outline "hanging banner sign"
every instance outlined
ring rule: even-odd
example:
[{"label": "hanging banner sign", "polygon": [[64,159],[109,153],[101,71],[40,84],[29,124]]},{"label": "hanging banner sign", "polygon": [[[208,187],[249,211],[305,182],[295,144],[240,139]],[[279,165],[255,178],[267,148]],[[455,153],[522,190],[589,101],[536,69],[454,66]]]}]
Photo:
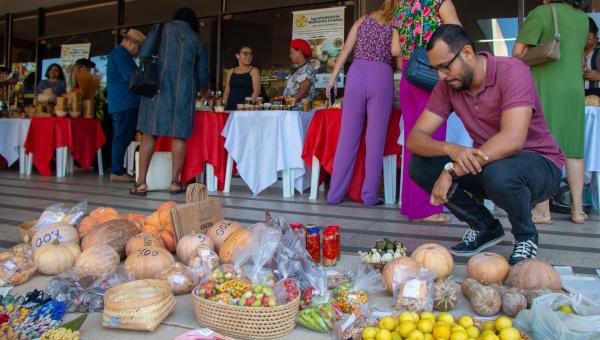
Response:
[{"label": "hanging banner sign", "polygon": [[[344,14],[345,6],[293,12],[293,29],[292,33],[293,39],[303,39],[309,42],[312,50],[312,56],[309,61],[315,70],[317,78],[316,88],[324,88],[328,85],[329,78],[344,43]],[[341,71],[338,80],[338,86],[343,86],[343,74]]]},{"label": "hanging banner sign", "polygon": [[65,71],[67,66],[75,63],[78,59],[85,58],[89,58],[91,43],[83,43],[79,44],[67,44],[61,45],[61,63],[62,66]]}]

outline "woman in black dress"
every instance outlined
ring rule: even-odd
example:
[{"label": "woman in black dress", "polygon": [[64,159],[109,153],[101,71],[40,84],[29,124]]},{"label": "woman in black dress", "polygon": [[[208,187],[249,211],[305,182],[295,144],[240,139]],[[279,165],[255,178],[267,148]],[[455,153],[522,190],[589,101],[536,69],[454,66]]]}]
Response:
[{"label": "woman in black dress", "polygon": [[254,102],[259,97],[261,92],[260,75],[258,68],[252,66],[253,55],[251,47],[241,46],[236,52],[236,58],[238,62],[238,66],[231,68],[227,74],[224,92],[224,99],[226,103],[226,110],[237,110],[237,104],[241,104],[245,103],[245,98],[250,96]]}]

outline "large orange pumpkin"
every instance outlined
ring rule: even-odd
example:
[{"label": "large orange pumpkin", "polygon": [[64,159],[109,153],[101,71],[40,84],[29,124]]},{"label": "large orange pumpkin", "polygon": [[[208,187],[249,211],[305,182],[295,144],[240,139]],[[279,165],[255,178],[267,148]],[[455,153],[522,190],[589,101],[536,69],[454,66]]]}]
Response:
[{"label": "large orange pumpkin", "polygon": [[144,224],[149,224],[157,226],[159,226],[161,225],[160,220],[160,214],[157,210],[150,215],[146,217]]},{"label": "large orange pumpkin", "polygon": [[234,259],[234,255],[242,249],[251,244],[252,240],[252,234],[248,229],[241,228],[228,237],[222,245],[219,250],[219,257],[222,263],[232,263]]},{"label": "large orange pumpkin", "polygon": [[446,248],[440,245],[433,243],[428,243],[420,246],[412,253],[411,257],[421,264],[425,268],[430,270],[436,273],[436,279],[445,278],[451,274],[454,265],[452,256]]},{"label": "large orange pumpkin", "polygon": [[116,219],[99,225],[88,233],[84,238],[81,244],[81,247],[83,251],[97,244],[107,244],[113,247],[119,254],[121,259],[125,257],[125,246],[128,240],[133,236],[138,233],[138,229],[133,223],[124,220]]},{"label": "large orange pumpkin", "polygon": [[[396,258],[386,264],[383,269],[382,272],[383,279],[387,290],[390,294],[393,293],[393,287],[394,273],[397,268],[406,268],[406,278],[411,274],[413,270],[417,270],[421,267],[420,263],[413,259],[405,256],[403,257]],[[399,272],[397,276],[400,280],[404,280],[403,274]]]},{"label": "large orange pumpkin", "polygon": [[117,219],[120,217],[118,211],[112,208],[108,207],[99,207],[91,212],[90,215],[98,224],[104,223],[110,220]]},{"label": "large orange pumpkin", "polygon": [[80,222],[79,227],[79,234],[82,239],[91,229],[96,227],[98,224],[91,216],[87,216]]},{"label": "large orange pumpkin", "polygon": [[494,283],[502,285],[508,275],[510,267],[509,264],[504,257],[496,253],[484,252],[471,257],[468,261],[467,266],[467,273],[468,277],[474,279],[480,283],[488,285]]},{"label": "large orange pumpkin", "polygon": [[175,201],[168,201],[160,204],[157,209],[158,212],[166,211],[170,211],[171,208],[177,204]]},{"label": "large orange pumpkin", "polygon": [[146,218],[146,216],[142,214],[129,213],[124,215],[121,218],[128,221],[133,223],[134,224],[138,227],[138,229],[142,227]]},{"label": "large orange pumpkin", "polygon": [[158,235],[162,240],[166,249],[173,253],[176,249],[176,242],[175,242],[173,229],[165,226],[158,226],[151,224],[146,224],[139,230],[143,233],[149,232]]},{"label": "large orange pumpkin", "polygon": [[132,237],[128,240],[125,248],[125,252],[128,257],[132,252],[138,249],[144,247],[152,246],[159,247],[164,247],[164,242],[158,234],[150,232],[143,232]]},{"label": "large orange pumpkin", "polygon": [[161,272],[175,264],[175,259],[166,249],[159,247],[151,247],[143,247],[135,251],[128,256],[124,263],[125,268],[132,273],[136,280],[158,278]]},{"label": "large orange pumpkin", "polygon": [[164,211],[159,211],[159,215],[160,225],[163,226],[168,227],[172,229],[173,227],[170,211],[168,210],[162,210]]},{"label": "large orange pumpkin", "polygon": [[223,244],[226,240],[226,239],[237,231],[242,228],[242,225],[238,222],[226,220],[223,220],[216,223],[208,230],[207,235],[213,240],[215,245],[215,249],[218,251]]}]

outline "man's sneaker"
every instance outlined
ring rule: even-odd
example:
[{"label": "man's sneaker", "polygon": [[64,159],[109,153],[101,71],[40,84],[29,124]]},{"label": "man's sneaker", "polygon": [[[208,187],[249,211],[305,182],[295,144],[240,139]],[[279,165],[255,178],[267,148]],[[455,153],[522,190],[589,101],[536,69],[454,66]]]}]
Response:
[{"label": "man's sneaker", "polygon": [[460,256],[472,256],[502,241],[504,235],[504,231],[501,225],[497,222],[497,227],[491,230],[483,231],[478,231],[469,228],[463,237],[460,243],[451,247],[450,251],[453,255]]},{"label": "man's sneaker", "polygon": [[513,241],[514,247],[513,253],[509,259],[509,264],[514,265],[528,258],[535,258],[537,254],[538,244],[538,240],[536,236],[531,236],[530,238],[523,240],[517,240]]}]

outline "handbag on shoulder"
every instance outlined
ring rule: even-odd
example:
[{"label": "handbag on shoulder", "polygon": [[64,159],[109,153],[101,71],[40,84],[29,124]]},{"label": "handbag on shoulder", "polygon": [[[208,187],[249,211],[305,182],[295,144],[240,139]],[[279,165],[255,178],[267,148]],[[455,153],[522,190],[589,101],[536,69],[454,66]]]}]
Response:
[{"label": "handbag on shoulder", "polygon": [[558,24],[557,12],[555,4],[551,4],[551,12],[553,17],[554,27],[554,38],[549,42],[540,44],[527,50],[522,59],[527,65],[532,66],[542,65],[554,61],[560,60],[560,34]]},{"label": "handbag on shoulder", "polygon": [[130,91],[141,96],[152,97],[156,94],[159,88],[159,79],[157,67],[157,62],[160,43],[164,24],[162,22],[159,26],[157,33],[157,37],[152,48],[151,57],[141,58],[139,67],[131,73],[128,87]]},{"label": "handbag on shoulder", "polygon": [[[402,70],[405,74],[407,81],[416,86],[431,92],[438,82],[439,81],[439,77],[436,71],[432,69],[427,54],[425,46],[418,46],[413,51],[410,57],[405,70]],[[421,30],[421,43],[423,35],[423,30]],[[422,18],[423,22],[424,18]]]}]

